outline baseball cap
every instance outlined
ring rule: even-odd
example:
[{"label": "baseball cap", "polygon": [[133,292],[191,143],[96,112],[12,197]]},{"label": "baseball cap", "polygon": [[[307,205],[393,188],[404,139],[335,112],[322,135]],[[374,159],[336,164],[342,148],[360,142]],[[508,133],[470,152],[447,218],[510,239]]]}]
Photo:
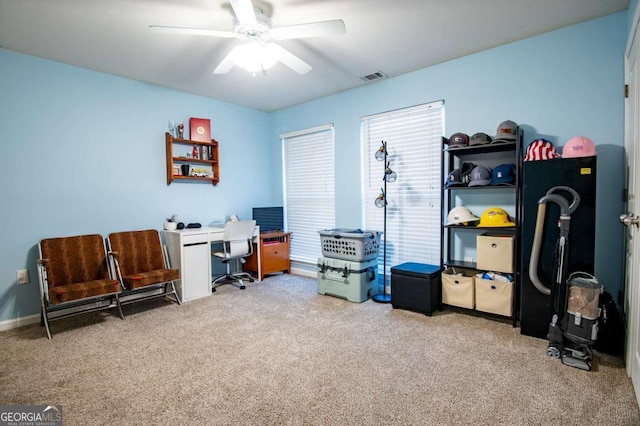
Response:
[{"label": "baseball cap", "polygon": [[510,142],[516,140],[517,127],[516,123],[510,120],[506,120],[501,123],[497,128],[496,135],[492,143]]},{"label": "baseball cap", "polygon": [[470,180],[468,186],[472,187],[473,186],[483,186],[488,185],[491,181],[492,174],[490,169],[480,165],[478,165],[472,170]]},{"label": "baseball cap", "polygon": [[515,183],[515,172],[516,168],[515,164],[502,164],[495,167],[492,171],[492,179],[490,185],[506,185]]},{"label": "baseball cap", "polygon": [[462,182],[460,170],[461,169],[456,169],[449,173],[445,182],[445,187],[467,186],[463,183]]},{"label": "baseball cap", "polygon": [[492,138],[488,135],[485,133],[479,132],[472,135],[469,141],[469,146],[480,145],[490,144],[492,142]]},{"label": "baseball cap", "polygon": [[463,162],[460,167],[450,172],[445,183],[445,187],[467,186],[470,181],[470,176],[475,164],[468,162]]},{"label": "baseball cap", "polygon": [[459,133],[454,133],[449,139],[449,148],[469,146],[469,139],[468,135],[464,133],[458,132]]},{"label": "baseball cap", "polygon": [[524,161],[528,161],[547,160],[552,159],[560,157],[559,156],[556,151],[554,145],[549,141],[545,139],[541,138],[535,140],[528,145],[525,156]]}]

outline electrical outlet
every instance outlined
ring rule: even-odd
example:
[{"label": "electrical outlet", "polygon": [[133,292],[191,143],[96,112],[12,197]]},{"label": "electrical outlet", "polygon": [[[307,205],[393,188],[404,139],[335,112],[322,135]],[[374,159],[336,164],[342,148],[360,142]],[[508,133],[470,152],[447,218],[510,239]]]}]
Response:
[{"label": "electrical outlet", "polygon": [[17,284],[27,284],[29,281],[29,274],[27,269],[23,269],[21,270],[17,270]]}]

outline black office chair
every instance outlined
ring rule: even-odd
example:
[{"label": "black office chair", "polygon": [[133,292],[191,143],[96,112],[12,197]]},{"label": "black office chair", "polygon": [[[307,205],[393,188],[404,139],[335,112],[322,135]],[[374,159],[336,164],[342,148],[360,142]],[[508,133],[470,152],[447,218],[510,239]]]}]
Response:
[{"label": "black office chair", "polygon": [[253,237],[256,220],[249,221],[230,221],[226,223],[223,239],[223,251],[212,253],[226,265],[226,274],[215,279],[212,283],[212,291],[216,291],[216,288],[225,284],[231,284],[242,289],[246,288],[243,279],[248,279],[250,283],[255,280],[249,273],[243,272],[232,273],[230,263],[235,260],[236,265],[236,270],[240,271],[240,263],[244,263],[246,257],[250,256],[253,252]]}]

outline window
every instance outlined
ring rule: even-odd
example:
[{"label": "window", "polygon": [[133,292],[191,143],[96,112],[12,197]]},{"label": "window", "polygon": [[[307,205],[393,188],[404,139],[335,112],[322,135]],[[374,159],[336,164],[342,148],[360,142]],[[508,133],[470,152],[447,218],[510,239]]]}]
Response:
[{"label": "window", "polygon": [[294,238],[291,239],[291,260],[315,265],[321,254],[320,237],[317,230],[335,227],[334,133],[332,124],[300,131],[288,133],[280,136],[283,142],[284,186],[287,231],[293,233]]},{"label": "window", "polygon": [[[430,103],[361,118],[361,127],[363,158],[363,181],[364,225],[367,230],[383,231],[384,225],[383,208],[376,207],[375,201],[384,186],[383,178],[385,170],[385,162],[376,160],[375,155],[385,140],[387,147],[389,167],[397,174],[397,181],[387,183],[386,254],[386,275],[391,267],[406,262],[416,262],[440,265],[441,209],[441,164],[442,156],[441,143],[444,132],[444,101]],[[379,270],[381,274],[384,257],[381,253],[378,259]]]}]

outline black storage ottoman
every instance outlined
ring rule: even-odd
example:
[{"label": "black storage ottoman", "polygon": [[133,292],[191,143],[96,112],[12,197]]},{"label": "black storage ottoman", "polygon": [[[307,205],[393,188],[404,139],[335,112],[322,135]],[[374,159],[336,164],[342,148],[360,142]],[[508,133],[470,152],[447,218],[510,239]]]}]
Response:
[{"label": "black storage ottoman", "polygon": [[442,267],[428,264],[409,262],[391,268],[391,303],[393,307],[422,313],[426,315],[431,316],[434,310],[441,308],[441,275]]}]

